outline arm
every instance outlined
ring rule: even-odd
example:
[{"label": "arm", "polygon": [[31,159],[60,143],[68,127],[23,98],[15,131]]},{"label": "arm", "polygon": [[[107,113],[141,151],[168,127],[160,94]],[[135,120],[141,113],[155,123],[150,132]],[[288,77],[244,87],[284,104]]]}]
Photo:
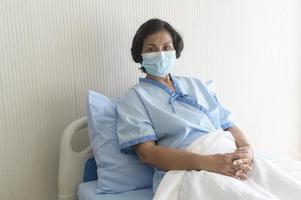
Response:
[{"label": "arm", "polygon": [[157,145],[153,141],[149,141],[139,144],[135,145],[135,149],[137,153],[140,160],[144,163],[152,165],[162,170],[195,170],[197,171],[204,170],[221,174],[233,177],[239,179],[244,179],[244,174],[237,175],[234,167],[232,163],[233,160],[238,159],[242,157],[243,153],[239,152],[228,153],[224,154],[202,155],[183,150],[178,149],[174,148],[164,147]]},{"label": "arm", "polygon": [[154,141],[149,141],[134,146],[140,160],[144,163],[152,165],[163,170],[195,170],[200,171],[198,170],[209,168],[205,165],[208,163],[208,157],[187,151],[174,148],[165,147],[156,145]]},{"label": "arm", "polygon": [[238,128],[239,127],[235,125],[225,130],[226,131],[232,132],[231,133],[234,138],[235,139],[237,148],[244,147],[250,147],[251,149],[251,146],[248,140],[241,130]]}]

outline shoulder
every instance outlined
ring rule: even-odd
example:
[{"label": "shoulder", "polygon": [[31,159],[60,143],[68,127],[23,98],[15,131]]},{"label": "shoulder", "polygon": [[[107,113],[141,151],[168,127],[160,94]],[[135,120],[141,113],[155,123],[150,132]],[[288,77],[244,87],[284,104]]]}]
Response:
[{"label": "shoulder", "polygon": [[126,90],[124,94],[120,96],[120,100],[119,100],[118,104],[122,104],[128,101],[130,102],[131,101],[137,98],[137,95],[135,91],[136,85],[135,85],[131,87]]},{"label": "shoulder", "polygon": [[214,81],[213,80],[203,81],[202,79],[191,76],[173,76],[177,81],[182,82],[197,84],[200,84],[205,87],[213,85]]},{"label": "shoulder", "polygon": [[184,84],[192,86],[200,87],[204,88],[210,92],[210,93],[215,94],[215,82],[212,80],[203,81],[202,79],[191,76],[174,76],[176,79],[180,84]]},{"label": "shoulder", "polygon": [[134,85],[126,90],[126,92],[121,96],[121,100],[129,99],[133,99],[138,97],[139,96],[138,94],[139,92],[147,90],[148,84],[142,83],[138,83]]},{"label": "shoulder", "polygon": [[136,84],[128,89],[126,91],[121,97],[120,95],[119,101],[117,103],[117,108],[124,107],[136,107],[141,105],[141,96],[138,92],[144,89],[142,84],[138,83]]}]

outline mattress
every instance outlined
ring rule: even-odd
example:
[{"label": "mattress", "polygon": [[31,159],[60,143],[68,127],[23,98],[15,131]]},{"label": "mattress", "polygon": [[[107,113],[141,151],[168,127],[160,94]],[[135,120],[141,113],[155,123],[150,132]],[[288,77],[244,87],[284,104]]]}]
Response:
[{"label": "mattress", "polygon": [[148,188],[130,191],[122,193],[114,194],[96,194],[95,191],[97,183],[97,181],[88,181],[90,182],[86,182],[79,184],[78,190],[78,194],[79,200],[152,200],[153,196],[153,193],[152,188]]}]

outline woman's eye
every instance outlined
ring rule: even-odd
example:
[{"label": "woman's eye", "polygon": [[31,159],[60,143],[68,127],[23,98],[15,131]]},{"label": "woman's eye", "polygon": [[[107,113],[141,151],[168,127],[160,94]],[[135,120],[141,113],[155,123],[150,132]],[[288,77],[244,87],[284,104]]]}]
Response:
[{"label": "woman's eye", "polygon": [[172,47],[168,45],[169,46],[165,46],[164,49],[166,51],[172,50]]},{"label": "woman's eye", "polygon": [[155,49],[154,48],[150,48],[146,50],[149,52],[155,51]]}]

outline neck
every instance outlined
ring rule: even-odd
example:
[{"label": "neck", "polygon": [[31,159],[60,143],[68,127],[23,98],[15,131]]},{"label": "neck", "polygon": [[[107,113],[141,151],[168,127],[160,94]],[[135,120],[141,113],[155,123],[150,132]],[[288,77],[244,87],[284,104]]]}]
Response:
[{"label": "neck", "polygon": [[163,77],[156,77],[151,75],[147,73],[146,78],[147,78],[151,79],[156,80],[163,83],[170,83],[171,81],[169,74],[168,74]]}]

